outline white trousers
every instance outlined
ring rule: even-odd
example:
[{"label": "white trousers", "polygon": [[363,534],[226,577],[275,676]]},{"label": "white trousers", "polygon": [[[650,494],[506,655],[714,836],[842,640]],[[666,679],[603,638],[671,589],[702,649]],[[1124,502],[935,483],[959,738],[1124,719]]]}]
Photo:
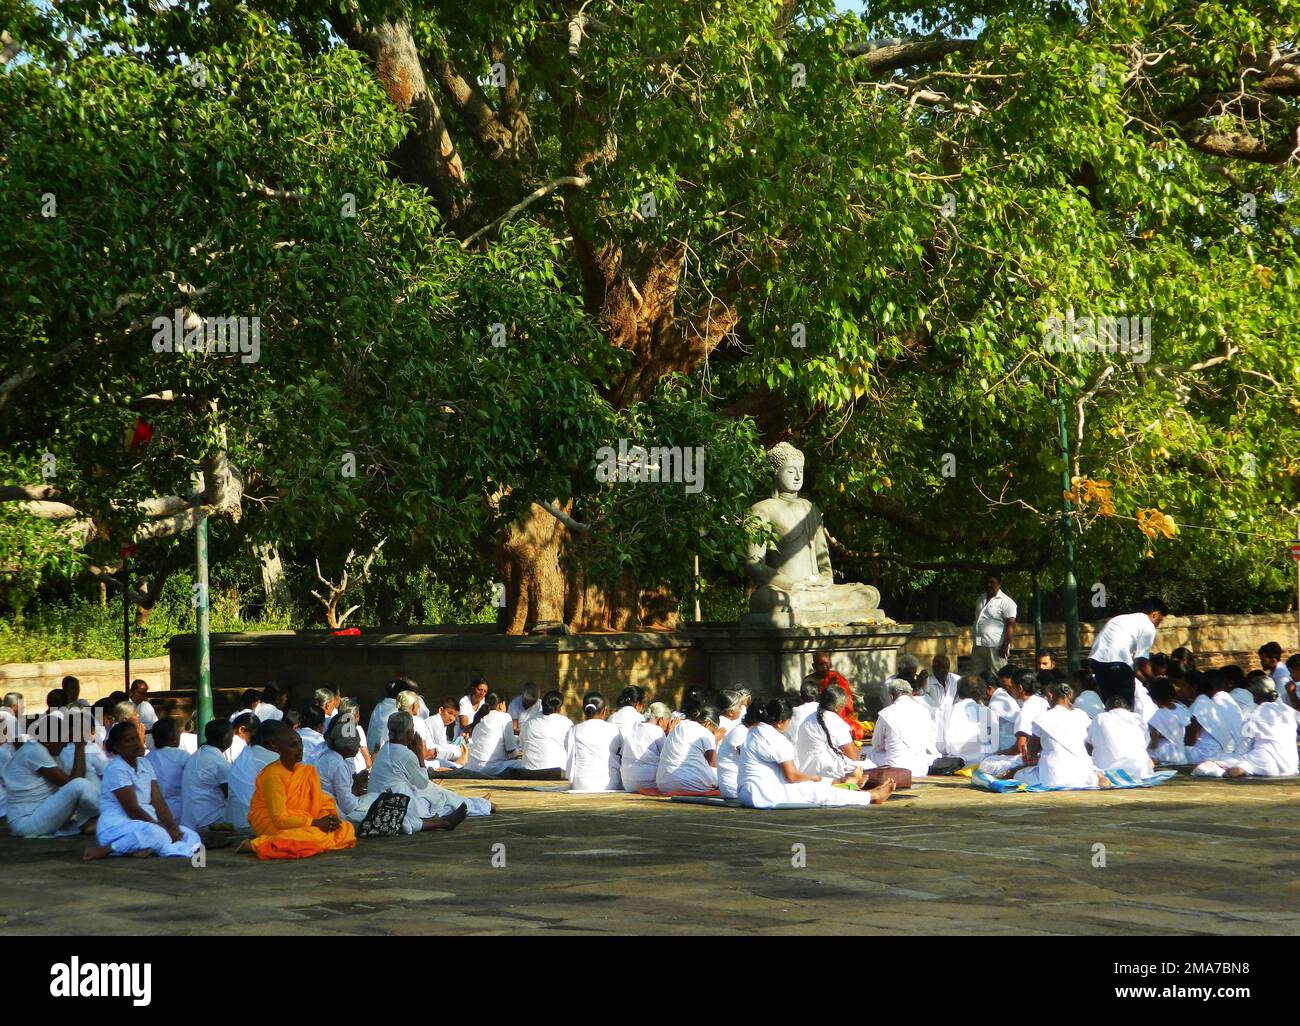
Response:
[{"label": "white trousers", "polygon": [[10,832],[17,836],[30,837],[41,837],[79,833],[82,826],[99,813],[99,790],[98,785],[84,778],[74,778],[46,799],[29,814],[19,818],[9,817]]}]

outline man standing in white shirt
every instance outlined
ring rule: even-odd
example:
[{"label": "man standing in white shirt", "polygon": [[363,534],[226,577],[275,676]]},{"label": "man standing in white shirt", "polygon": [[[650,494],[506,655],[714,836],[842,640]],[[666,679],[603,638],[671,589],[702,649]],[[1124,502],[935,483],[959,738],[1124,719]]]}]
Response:
[{"label": "man standing in white shirt", "polygon": [[1156,638],[1156,630],[1169,612],[1164,603],[1156,598],[1148,598],[1141,603],[1137,612],[1112,617],[1097,634],[1089,654],[1089,660],[1100,697],[1106,706],[1114,695],[1122,697],[1130,709],[1135,708],[1135,660],[1148,656]]},{"label": "man standing in white shirt", "polygon": [[978,603],[972,632],[974,673],[997,672],[1007,663],[1013,639],[1017,613],[1016,603],[1001,590],[1000,575],[990,572],[985,578],[985,593]]}]

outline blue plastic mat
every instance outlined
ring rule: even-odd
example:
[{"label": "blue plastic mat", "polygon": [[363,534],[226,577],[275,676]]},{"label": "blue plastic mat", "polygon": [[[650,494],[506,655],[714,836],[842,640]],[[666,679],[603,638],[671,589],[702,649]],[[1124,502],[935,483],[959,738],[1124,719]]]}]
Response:
[{"label": "blue plastic mat", "polygon": [[1162,784],[1179,775],[1174,770],[1158,772],[1149,777],[1135,777],[1125,771],[1119,770],[1105,771],[1105,776],[1111,784],[1111,788],[1052,787],[1039,784],[1029,784],[1013,779],[996,779],[977,769],[971,776],[971,786],[992,793],[1005,793],[1061,791],[1098,790],[1143,788]]}]

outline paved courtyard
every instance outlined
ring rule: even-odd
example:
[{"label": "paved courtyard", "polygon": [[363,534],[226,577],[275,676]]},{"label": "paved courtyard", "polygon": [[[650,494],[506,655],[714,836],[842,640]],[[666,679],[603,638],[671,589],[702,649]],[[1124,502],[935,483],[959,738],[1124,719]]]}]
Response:
[{"label": "paved courtyard", "polygon": [[954,779],[923,785],[877,808],[772,812],[704,807],[630,795],[567,795],[534,783],[461,780],[452,785],[466,795],[492,792],[504,811],[491,819],[472,819],[453,834],[362,841],[357,849],[294,863],[262,863],[226,850],[208,851],[205,869],[182,860],[112,859],[83,866],[78,841],[21,841],[0,831],[0,861],[7,900],[0,907],[0,929],[9,934],[488,934],[530,930],[583,934],[784,934],[1300,934],[1300,780],[1203,782],[1181,777],[1161,787],[1123,792],[990,796]]}]

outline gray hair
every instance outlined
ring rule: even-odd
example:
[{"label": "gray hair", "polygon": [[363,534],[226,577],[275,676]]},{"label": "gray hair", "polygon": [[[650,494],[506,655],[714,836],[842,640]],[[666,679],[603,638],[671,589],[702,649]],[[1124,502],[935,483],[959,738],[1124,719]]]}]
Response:
[{"label": "gray hair", "polygon": [[1255,678],[1249,683],[1248,687],[1253,697],[1259,702],[1267,701],[1278,697],[1275,683],[1271,677],[1262,675]]},{"label": "gray hair", "polygon": [[415,691],[408,690],[399,693],[396,699],[396,703],[399,710],[409,712],[413,710],[418,710],[420,701],[420,695]]},{"label": "gray hair", "polygon": [[752,697],[748,688],[738,685],[721,691],[719,696],[723,701],[726,711],[735,711],[740,710],[744,702]]},{"label": "gray hair", "polygon": [[333,689],[323,687],[315,689],[314,696],[315,703],[323,708],[328,704],[336,697],[336,693]]},{"label": "gray hair", "polygon": [[390,741],[399,742],[409,739],[415,732],[413,717],[406,711],[398,711],[391,714],[387,721],[387,725]]},{"label": "gray hair", "polygon": [[894,678],[885,682],[885,687],[887,692],[891,698],[891,701],[902,695],[909,695],[913,694],[913,687],[906,681],[898,678]]},{"label": "gray hair", "polygon": [[534,683],[525,683],[522,689],[522,697],[526,699],[538,699],[540,695],[539,687]]},{"label": "gray hair", "polygon": [[339,710],[339,715],[346,715],[350,714],[356,716],[359,712],[359,705],[355,699],[350,697],[344,697],[340,699]]},{"label": "gray hair", "polygon": [[10,692],[5,694],[0,702],[0,706],[8,708],[15,708],[20,706],[23,702],[23,697],[21,693],[15,692]]},{"label": "gray hair", "polygon": [[914,669],[919,669],[919,662],[915,656],[909,653],[905,653],[897,659],[896,666],[898,670]]},{"label": "gray hair", "polygon": [[646,711],[646,720],[652,720],[666,718],[673,715],[673,710],[666,704],[662,702],[655,702],[650,705]]},{"label": "gray hair", "polygon": [[113,717],[116,722],[120,722],[138,718],[138,713],[137,708],[134,703],[128,701],[124,701],[116,704],[113,708]]}]

